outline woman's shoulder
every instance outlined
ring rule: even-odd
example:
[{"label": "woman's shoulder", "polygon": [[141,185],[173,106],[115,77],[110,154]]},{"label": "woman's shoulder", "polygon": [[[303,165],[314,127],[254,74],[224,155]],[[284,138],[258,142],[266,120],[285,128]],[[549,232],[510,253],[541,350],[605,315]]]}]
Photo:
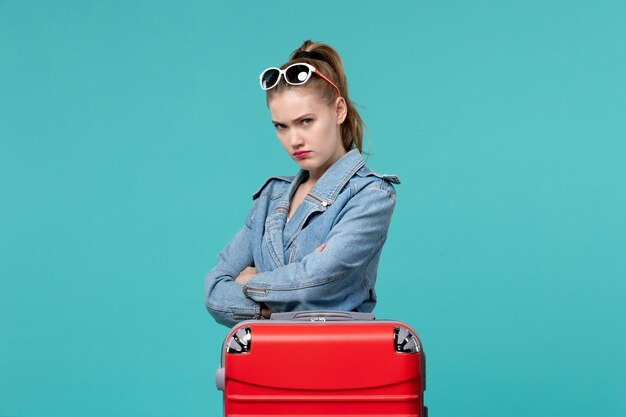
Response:
[{"label": "woman's shoulder", "polygon": [[272,176],[267,178],[257,190],[257,191],[253,193],[253,199],[256,199],[262,195],[267,195],[271,197],[281,195],[288,189],[295,177],[296,176]]},{"label": "woman's shoulder", "polygon": [[369,168],[365,164],[356,172],[356,176],[363,178],[368,178],[370,179],[377,178],[393,184],[400,184],[400,181],[397,175],[391,174],[385,174],[379,173]]},{"label": "woman's shoulder", "polygon": [[365,188],[374,187],[380,188],[391,194],[395,194],[394,184],[400,184],[400,181],[397,175],[380,173],[371,169],[364,165],[360,169],[356,171],[350,181],[350,185],[354,192],[357,192]]}]

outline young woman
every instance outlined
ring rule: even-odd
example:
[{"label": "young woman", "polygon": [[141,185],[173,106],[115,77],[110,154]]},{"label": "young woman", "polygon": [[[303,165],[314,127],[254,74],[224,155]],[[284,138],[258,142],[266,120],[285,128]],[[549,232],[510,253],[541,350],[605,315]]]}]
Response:
[{"label": "young woman", "polygon": [[396,176],[379,174],[366,167],[361,155],[363,122],[348,97],[348,88],[341,58],[329,45],[305,41],[280,68],[270,67],[260,74],[261,88],[265,91],[272,122],[281,145],[301,169],[295,177],[270,177],[253,196],[253,203],[243,226],[218,256],[218,263],[205,278],[205,304],[209,312],[219,323],[230,326],[241,320],[253,318],[268,318],[272,312],[318,309],[371,312],[376,302],[374,287],[379,259],[395,204],[395,191],[392,183],[400,183]]}]

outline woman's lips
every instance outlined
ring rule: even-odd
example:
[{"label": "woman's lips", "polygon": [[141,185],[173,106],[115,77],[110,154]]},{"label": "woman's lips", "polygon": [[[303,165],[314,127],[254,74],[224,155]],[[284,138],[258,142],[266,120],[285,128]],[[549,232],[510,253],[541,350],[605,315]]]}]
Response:
[{"label": "woman's lips", "polygon": [[307,156],[311,151],[296,151],[295,153],[294,151],[294,156],[301,159]]}]

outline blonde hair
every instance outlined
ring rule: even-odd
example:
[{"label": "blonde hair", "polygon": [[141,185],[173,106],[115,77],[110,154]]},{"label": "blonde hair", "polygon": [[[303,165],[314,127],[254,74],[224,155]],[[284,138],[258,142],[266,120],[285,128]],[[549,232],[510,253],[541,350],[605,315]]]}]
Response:
[{"label": "blonde hair", "polygon": [[[347,115],[341,126],[341,136],[343,145],[346,151],[356,148],[362,153],[362,144],[365,125],[354,105],[350,100],[348,94],[348,82],[344,73],[343,62],[337,51],[327,44],[314,42],[310,40],[305,40],[302,45],[291,53],[288,61],[279,68],[283,69],[295,63],[302,62],[312,65],[334,83],[338,88],[347,105]],[[313,75],[304,85],[293,86],[282,80],[273,88],[266,91],[266,99],[268,103],[273,96],[287,89],[307,87],[312,88],[320,94],[321,98],[329,103],[333,102],[338,96],[337,92],[333,86],[321,77]],[[299,52],[314,52],[320,59],[307,58],[303,57],[296,58]]]}]

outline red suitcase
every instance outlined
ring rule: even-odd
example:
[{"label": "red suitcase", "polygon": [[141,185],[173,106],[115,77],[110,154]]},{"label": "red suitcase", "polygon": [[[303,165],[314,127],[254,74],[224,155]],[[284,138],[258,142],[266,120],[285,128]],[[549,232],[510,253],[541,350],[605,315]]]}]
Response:
[{"label": "red suitcase", "polygon": [[374,320],[373,314],[361,313],[317,311],[273,314],[271,320],[253,320],[242,322],[233,327],[224,341],[221,367],[217,370],[216,380],[217,388],[224,391],[224,415],[228,417],[249,416],[368,416],[427,417],[427,411],[423,398],[425,387],[425,356],[416,332],[405,324],[396,321]]}]

